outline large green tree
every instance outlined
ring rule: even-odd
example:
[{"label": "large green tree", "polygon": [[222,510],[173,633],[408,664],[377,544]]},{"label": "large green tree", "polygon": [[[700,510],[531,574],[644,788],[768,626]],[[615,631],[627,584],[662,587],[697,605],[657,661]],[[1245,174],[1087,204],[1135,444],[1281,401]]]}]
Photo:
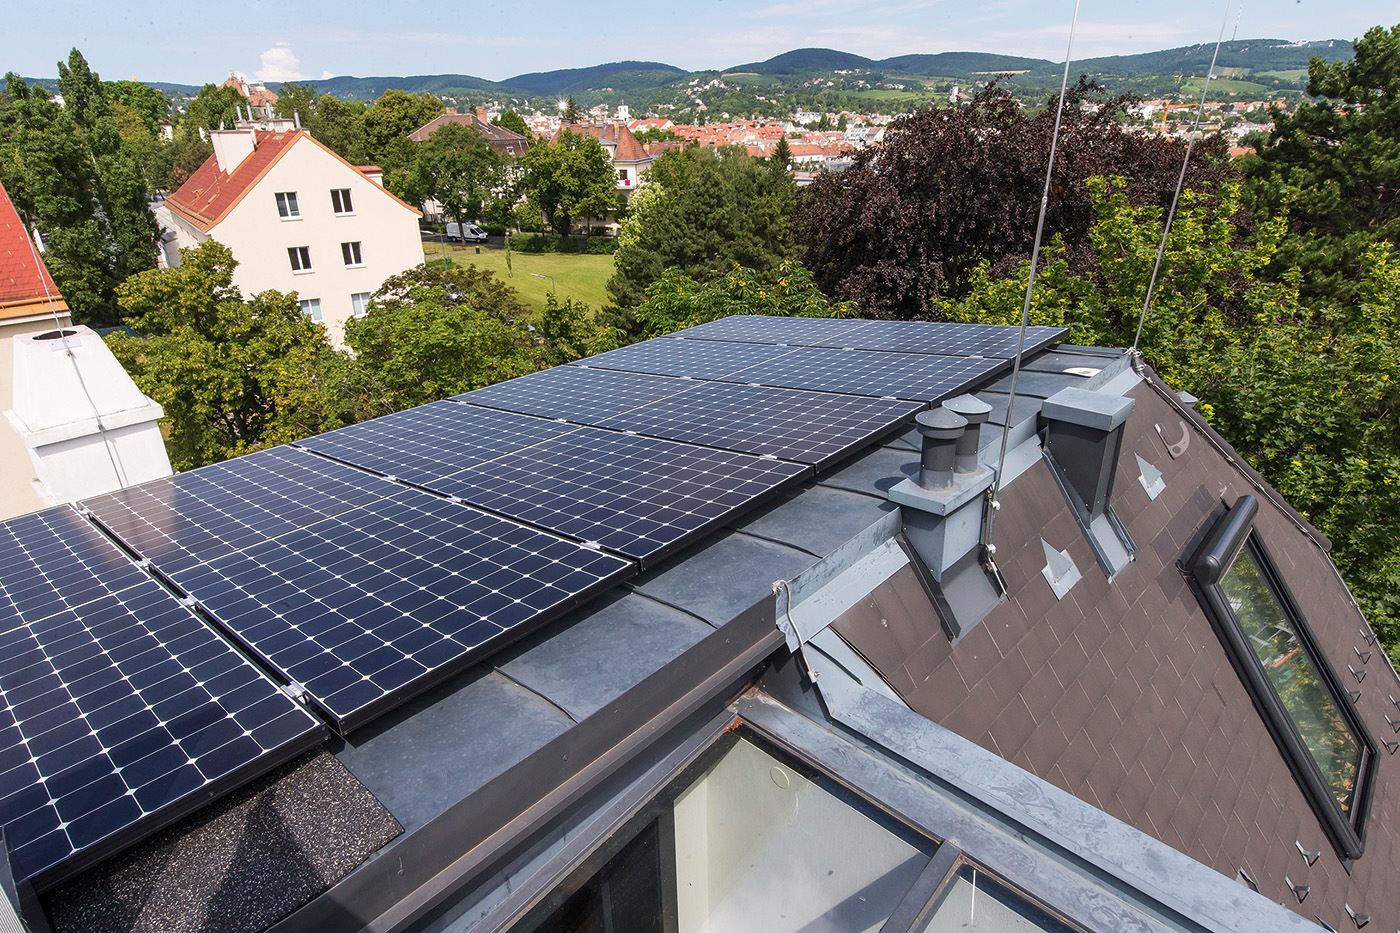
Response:
[{"label": "large green tree", "polygon": [[148,191],[141,154],[121,135],[119,115],[105,97],[104,86],[75,49],[60,69],[60,83],[75,103],[61,108],[39,88],[32,88],[16,75],[7,75],[5,92],[0,97],[0,178],[22,215],[41,232],[48,246],[47,263],[76,320],[98,326],[116,324],[119,319],[115,289],[126,277],[154,266],[157,229],[147,206]]},{"label": "large green tree", "polygon": [[458,223],[480,220],[490,203],[503,198],[506,176],[504,158],[493,149],[478,129],[460,124],[449,124],[441,127],[426,140],[416,145],[413,161],[404,176],[401,193],[415,204],[431,199],[442,205],[445,214]]},{"label": "large green tree", "polygon": [[168,119],[171,113],[171,102],[165,95],[146,84],[133,80],[105,81],[103,85],[107,99],[114,104],[121,104],[140,117],[152,133],[157,133],[159,120]]},{"label": "large green tree", "polygon": [[232,283],[236,264],[227,248],[212,240],[184,252],[179,268],[142,272],[121,285],[118,298],[134,335],[119,331],[108,336],[108,344],[141,389],[165,408],[169,454],[176,469],[188,469],[341,426],[359,417],[351,360],[329,346],[324,330],[301,315],[295,295],[267,291],[246,299]]},{"label": "large green tree", "polygon": [[1245,165],[1255,214],[1267,218],[1287,206],[1292,234],[1281,247],[1277,266],[1306,269],[1305,294],[1349,300],[1357,296],[1364,280],[1363,263],[1373,242],[1400,243],[1400,24],[1389,28],[1375,27],[1354,43],[1354,59],[1329,63],[1315,57],[1309,68],[1308,97],[1292,113],[1271,109],[1274,127],[1266,144]]},{"label": "large green tree", "polygon": [[589,216],[600,217],[619,206],[615,175],[607,152],[595,138],[565,130],[553,143],[532,146],[521,160],[523,172],[521,184],[531,201],[538,205],[549,225],[562,236],[568,236],[578,220]]},{"label": "large green tree", "polygon": [[522,116],[513,110],[509,110],[502,113],[490,122],[494,125],[499,126],[517,133],[529,139],[532,135],[529,127]]},{"label": "large green tree", "polygon": [[640,303],[647,288],[673,267],[700,281],[725,274],[737,264],[765,276],[796,251],[790,229],[795,191],[793,182],[783,166],[748,156],[743,150],[694,147],[666,152],[651,165],[646,185],[633,196],[631,212],[624,222],[616,259],[616,272],[607,287],[623,327],[631,330],[625,310]]},{"label": "large green tree", "polygon": [[385,169],[387,186],[395,189],[402,188],[402,175],[408,171],[413,161],[415,144],[408,139],[409,134],[445,111],[442,100],[426,92],[416,95],[397,89],[390,89],[365,110],[363,118],[363,128],[366,157]]},{"label": "large green tree", "polygon": [[182,122],[185,127],[192,130],[202,129],[207,132],[223,127],[231,128],[238,119],[238,112],[247,102],[237,88],[233,87],[206,83],[187,107]]},{"label": "large green tree", "polygon": [[368,315],[347,322],[346,339],[374,392],[374,408],[392,411],[431,402],[529,372],[535,368],[535,354],[523,318],[524,310],[515,292],[491,274],[468,267],[424,265],[389,278],[375,294]]},{"label": "large green tree", "polygon": [[677,267],[668,269],[646,289],[643,301],[631,313],[642,337],[654,337],[734,314],[815,317],[834,317],[852,313],[851,305],[830,302],[815,284],[809,271],[797,260],[784,260],[771,270],[761,271],[736,265],[722,276],[699,282]]},{"label": "large green tree", "polygon": [[284,117],[294,117],[316,138],[353,164],[364,164],[371,158],[365,134],[365,115],[368,105],[356,100],[344,100],[327,93],[317,94],[313,86],[307,84],[287,83],[280,90],[275,112]]},{"label": "large green tree", "polygon": [[[1161,279],[1143,334],[1144,355],[1172,386],[1200,396],[1202,413],[1305,516],[1334,540],[1334,558],[1392,654],[1400,654],[1400,481],[1400,275],[1400,256],[1387,244],[1374,245],[1364,257],[1355,302],[1310,300],[1301,295],[1298,269],[1275,278],[1269,272],[1289,239],[1287,217],[1264,218],[1247,231],[1235,222],[1242,200],[1238,183],[1224,184],[1214,199],[1187,193],[1168,239]],[[1075,268],[1059,238],[1049,246],[1035,289],[1031,323],[1068,326],[1070,343],[1115,346],[1131,345],[1161,232],[1162,210],[1133,204],[1123,180],[1092,179],[1088,188],[1095,219],[1089,232],[1089,260]],[[1008,324],[1019,322],[1029,266],[1001,277],[985,261],[974,270],[967,297],[939,302],[936,313],[948,319]]]}]

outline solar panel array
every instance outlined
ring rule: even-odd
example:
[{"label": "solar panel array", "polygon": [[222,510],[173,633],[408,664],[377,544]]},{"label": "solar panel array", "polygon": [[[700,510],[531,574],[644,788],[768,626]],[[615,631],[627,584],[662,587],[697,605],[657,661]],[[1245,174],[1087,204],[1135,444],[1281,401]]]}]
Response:
[{"label": "solar panel array", "polygon": [[0,801],[0,811],[17,881],[51,875],[62,865],[69,872],[103,855],[141,827],[175,817],[194,797],[268,769],[320,741],[324,728],[71,508],[58,507],[0,524]]},{"label": "solar panel array", "polygon": [[[916,411],[1008,367],[1017,331],[968,325],[742,317],[726,319],[323,435],[92,499],[84,516],[61,508],[0,524],[0,811],[20,877],[56,878],[319,740],[323,727],[277,685],[302,697],[341,731],[351,730],[777,493],[905,425]],[[1060,330],[1032,329],[1028,350],[1058,337]]]},{"label": "solar panel array", "polygon": [[[516,635],[634,571],[630,562],[293,449],[280,448],[155,483],[166,496],[143,495],[144,486],[87,502],[97,520],[127,540],[156,545],[143,552],[155,568],[254,653],[295,684],[343,730],[350,730],[435,679],[474,661],[488,644]],[[319,496],[290,520],[279,520],[279,506],[296,501],[313,478]],[[211,528],[235,530],[238,548],[210,547]]]}]

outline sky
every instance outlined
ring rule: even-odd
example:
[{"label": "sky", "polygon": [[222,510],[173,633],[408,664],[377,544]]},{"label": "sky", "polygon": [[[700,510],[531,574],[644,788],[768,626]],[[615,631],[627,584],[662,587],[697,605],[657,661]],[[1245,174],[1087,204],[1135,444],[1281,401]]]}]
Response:
[{"label": "sky", "polygon": [[[323,77],[460,73],[498,80],[525,72],[584,66],[625,59],[661,61],[689,70],[723,68],[806,46],[829,47],[877,58],[919,52],[984,51],[1063,60],[1073,0],[693,0],[684,3],[553,0],[447,2],[443,0],[241,0],[235,3],[188,0],[160,3],[117,0],[29,2],[9,17],[0,40],[0,70],[36,77],[56,76],[56,62],[76,45],[103,77],[198,84],[222,80],[232,68],[269,82]],[[1375,24],[1400,22],[1396,0],[1082,0],[1074,57],[1148,51],[1215,40],[1224,19],[1228,37],[1301,39],[1354,38]]]}]

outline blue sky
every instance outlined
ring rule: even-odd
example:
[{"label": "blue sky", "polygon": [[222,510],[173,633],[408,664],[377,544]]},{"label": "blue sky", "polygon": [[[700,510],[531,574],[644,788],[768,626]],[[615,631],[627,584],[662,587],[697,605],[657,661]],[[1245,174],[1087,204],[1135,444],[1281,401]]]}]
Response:
[{"label": "blue sky", "polygon": [[[56,74],[55,62],[76,44],[103,77],[199,83],[222,79],[232,67],[273,81],[343,74],[374,75],[465,73],[498,80],[526,71],[582,66],[629,58],[665,61],[687,69],[718,68],[763,58],[799,46],[827,46],[878,58],[907,53],[969,49],[1061,59],[1073,0],[719,0],[679,3],[603,0],[467,1],[266,0],[145,2],[52,0],[23,4],[23,12],[10,17],[0,45],[0,68],[38,77]],[[1225,6],[1218,0],[1083,0],[1075,56],[1138,52],[1214,40]],[[1394,0],[1243,0],[1231,0],[1227,38],[1239,18],[1238,36],[1296,39],[1353,38],[1371,25],[1400,21]]]}]

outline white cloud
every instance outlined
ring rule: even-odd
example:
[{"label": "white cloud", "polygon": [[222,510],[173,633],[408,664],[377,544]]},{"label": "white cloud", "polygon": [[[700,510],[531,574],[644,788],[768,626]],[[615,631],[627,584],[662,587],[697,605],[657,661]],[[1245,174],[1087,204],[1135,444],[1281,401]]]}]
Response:
[{"label": "white cloud", "polygon": [[323,70],[321,76],[321,80],[325,80],[330,79],[336,77],[335,74],[327,70]]},{"label": "white cloud", "polygon": [[254,76],[261,81],[271,81],[278,82],[303,80],[305,76],[301,73],[299,59],[287,43],[279,42],[274,46],[262,52],[260,56],[260,67],[254,72]]}]

